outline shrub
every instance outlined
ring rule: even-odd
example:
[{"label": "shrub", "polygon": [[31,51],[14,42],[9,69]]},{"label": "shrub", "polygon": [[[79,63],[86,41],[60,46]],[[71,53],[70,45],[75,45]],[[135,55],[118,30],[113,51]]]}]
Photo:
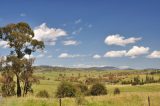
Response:
[{"label": "shrub", "polygon": [[100,95],[104,95],[107,94],[107,90],[105,86],[104,85],[100,83],[97,83],[93,85],[92,86],[90,90],[90,94],[94,96]]},{"label": "shrub", "polygon": [[120,94],[120,89],[119,88],[115,88],[114,91],[114,95],[119,94]]},{"label": "shrub", "polygon": [[69,97],[75,97],[76,93],[76,90],[75,85],[74,87],[71,83],[67,82],[60,82],[62,83],[58,86],[56,94],[56,97],[60,98]]},{"label": "shrub", "polygon": [[132,79],[131,81],[122,81],[122,85],[131,84],[132,83]]},{"label": "shrub", "polygon": [[91,85],[90,84],[98,83],[100,81],[99,78],[94,78],[88,77],[90,78],[86,78],[85,84]]},{"label": "shrub", "polygon": [[43,91],[39,91],[36,96],[39,97],[45,98],[49,98],[49,93],[45,90],[41,90]]},{"label": "shrub", "polygon": [[88,91],[88,87],[84,84],[77,84],[76,86],[78,90],[82,93],[86,93]]},{"label": "shrub", "polygon": [[9,83],[5,84],[3,83],[1,87],[2,92],[2,96],[6,97],[7,96],[11,96],[15,95],[15,82],[11,82],[9,85]]},{"label": "shrub", "polygon": [[7,96],[11,96],[15,95],[15,86],[16,86],[14,81],[13,78],[13,73],[12,73],[8,71],[4,72],[2,72],[2,74],[3,78],[2,76],[0,83],[1,81],[1,86],[2,96],[6,97]]}]

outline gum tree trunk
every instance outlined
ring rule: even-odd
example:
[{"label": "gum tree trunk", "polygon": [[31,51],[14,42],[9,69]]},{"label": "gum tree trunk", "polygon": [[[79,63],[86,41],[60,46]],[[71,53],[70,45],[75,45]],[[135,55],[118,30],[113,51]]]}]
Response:
[{"label": "gum tree trunk", "polygon": [[21,89],[20,84],[19,77],[20,76],[16,75],[17,79],[17,97],[21,97]]}]

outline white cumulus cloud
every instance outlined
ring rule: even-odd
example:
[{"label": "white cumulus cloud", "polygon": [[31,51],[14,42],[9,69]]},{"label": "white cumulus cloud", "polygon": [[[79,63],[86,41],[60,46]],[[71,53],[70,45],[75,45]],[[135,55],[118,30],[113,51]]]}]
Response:
[{"label": "white cumulus cloud", "polygon": [[55,45],[56,43],[57,38],[60,37],[68,35],[67,34],[67,32],[62,29],[58,28],[50,28],[45,24],[47,23],[42,23],[41,25],[34,28],[34,32],[35,34],[34,39],[41,40],[39,41],[44,41],[46,45]]},{"label": "white cumulus cloud", "polygon": [[72,58],[81,57],[85,57],[86,55],[73,54],[63,53],[62,53],[57,57],[62,58]]},{"label": "white cumulus cloud", "polygon": [[28,59],[35,58],[33,57],[35,56],[26,54],[24,57],[24,58]]},{"label": "white cumulus cloud", "polygon": [[128,50],[115,51],[111,51],[105,52],[107,53],[103,56],[106,57],[126,57],[124,56],[134,58],[140,55],[147,54],[149,51],[149,47],[137,46],[133,46],[130,50],[126,51]]},{"label": "white cumulus cloud", "polygon": [[104,57],[122,57],[126,55],[126,50],[122,50],[120,51],[110,51],[105,54]]},{"label": "white cumulus cloud", "polygon": [[135,57],[140,55],[147,54],[148,53],[150,48],[149,47],[145,47],[141,46],[140,47],[136,46],[133,46],[126,54],[126,56],[128,56],[132,58],[136,58]]},{"label": "white cumulus cloud", "polygon": [[92,57],[95,59],[100,59],[102,57],[100,55],[96,54]]},{"label": "white cumulus cloud", "polygon": [[0,41],[0,47],[4,48],[8,48],[9,46],[7,41]]},{"label": "white cumulus cloud", "polygon": [[62,58],[68,58],[69,56],[69,54],[67,53],[62,53],[57,57]]},{"label": "white cumulus cloud", "polygon": [[150,55],[146,56],[149,58],[160,58],[160,51],[153,51]]},{"label": "white cumulus cloud", "polygon": [[63,44],[67,46],[68,45],[78,45],[79,43],[77,41],[73,40],[66,40],[68,41],[64,41]]},{"label": "white cumulus cloud", "polygon": [[137,41],[141,40],[140,36],[139,38],[132,37],[128,38],[124,38],[126,37],[119,35],[121,34],[116,34],[114,35],[110,35],[106,37],[105,42],[106,44],[111,45],[126,46],[124,45],[135,43]]}]

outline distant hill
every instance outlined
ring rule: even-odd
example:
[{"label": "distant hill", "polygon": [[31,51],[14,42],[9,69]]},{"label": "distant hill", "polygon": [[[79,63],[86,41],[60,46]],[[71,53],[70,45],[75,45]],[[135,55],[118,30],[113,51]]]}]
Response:
[{"label": "distant hill", "polygon": [[91,67],[91,69],[104,70],[121,70],[119,68],[111,66],[105,66],[103,67]]},{"label": "distant hill", "polygon": [[[99,70],[103,71],[101,70],[105,71],[118,70],[135,70],[137,69],[129,68],[120,68],[112,66],[106,66],[100,67],[96,67],[82,68],[73,68],[65,67],[53,66],[45,65],[41,65],[39,66],[34,66],[35,69],[39,71],[61,71],[59,70],[64,71],[68,70],[73,71],[71,70],[76,71],[74,70],[79,71],[84,71],[89,70],[87,71],[96,70],[98,71]],[[160,69],[152,68],[147,68],[145,69],[139,69],[141,70],[145,70],[143,71],[147,70],[145,71],[150,70],[160,70]]]},{"label": "distant hill", "polygon": [[111,66],[97,67],[82,68],[73,68],[65,67],[53,66],[45,65],[41,65],[39,66],[34,66],[35,69],[39,71],[57,71],[62,70],[63,71],[68,70],[72,71],[71,70],[83,71],[88,70],[92,71],[90,70],[101,70],[105,71],[114,70],[135,70],[131,68],[126,68],[124,69]]},{"label": "distant hill", "polygon": [[145,69],[142,70],[160,70],[160,69],[156,68],[147,68]]}]

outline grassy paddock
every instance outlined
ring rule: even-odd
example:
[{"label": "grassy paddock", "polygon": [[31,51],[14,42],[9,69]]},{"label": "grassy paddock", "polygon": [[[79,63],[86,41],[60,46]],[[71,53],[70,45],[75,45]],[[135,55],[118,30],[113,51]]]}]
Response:
[{"label": "grassy paddock", "polygon": [[[159,106],[160,102],[160,84],[158,83],[141,85],[135,86],[128,85],[114,84],[116,85],[108,84],[106,82],[106,87],[109,93],[105,96],[94,96],[96,97],[90,96],[86,96],[85,99],[84,106],[147,106],[148,104],[147,98],[150,96],[151,102],[151,106]],[[57,87],[60,82],[55,80],[59,75],[60,74],[65,74],[67,77],[72,76],[78,76],[80,72],[81,78],[82,79],[86,78],[84,77],[85,75],[93,77],[98,77],[99,75],[103,75],[111,72],[101,71],[61,71],[63,72],[54,71],[50,72],[48,71],[46,72],[36,72],[35,75],[45,78],[40,80],[40,84],[36,85],[34,83],[33,87],[34,93],[32,94],[27,95],[27,97],[25,97],[17,98],[16,96],[12,97],[3,98],[0,102],[0,106],[59,106],[59,103],[57,98],[55,98],[55,94]],[[77,106],[75,98],[65,98],[63,99],[62,100],[62,106]],[[45,90],[44,89],[49,92],[50,98],[46,99],[47,98],[38,98],[34,96],[41,90]],[[113,95],[113,90],[117,87],[120,89],[121,93],[120,95]],[[126,79],[130,79],[137,74],[133,75],[135,74],[131,75],[128,75]],[[114,74],[119,73],[119,71],[113,71]],[[142,78],[146,77],[144,75],[140,75],[141,79]],[[160,75],[154,75],[158,78],[159,78]]]},{"label": "grassy paddock", "polygon": [[[159,106],[160,102],[159,100],[160,98],[160,92],[156,93],[157,92],[152,93],[148,92],[144,92],[140,93],[133,92],[131,93],[123,93],[119,95],[115,95],[97,96],[93,96],[85,97],[85,106],[146,106],[148,105],[148,101],[147,100],[148,96],[150,96],[151,102],[151,106]],[[24,98],[23,97],[19,98],[14,97],[8,98],[3,98],[3,100],[1,102],[1,106],[59,106],[59,104],[58,99],[54,98],[45,99],[41,98],[37,98],[33,96],[29,96]],[[76,106],[76,103],[74,98],[66,98],[62,99],[62,106]]]}]

